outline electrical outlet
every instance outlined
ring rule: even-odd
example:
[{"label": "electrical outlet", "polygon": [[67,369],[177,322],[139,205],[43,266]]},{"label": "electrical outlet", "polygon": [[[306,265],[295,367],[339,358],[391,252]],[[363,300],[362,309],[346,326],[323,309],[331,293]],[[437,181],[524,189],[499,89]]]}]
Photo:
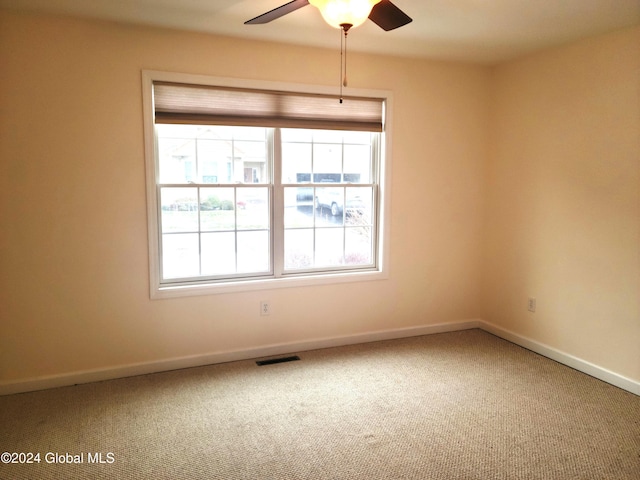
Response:
[{"label": "electrical outlet", "polygon": [[261,301],[260,306],[260,315],[265,316],[270,315],[271,311],[270,303],[267,301]]},{"label": "electrical outlet", "polygon": [[528,302],[528,311],[531,312],[535,312],[536,310],[536,299],[532,297],[529,297]]}]

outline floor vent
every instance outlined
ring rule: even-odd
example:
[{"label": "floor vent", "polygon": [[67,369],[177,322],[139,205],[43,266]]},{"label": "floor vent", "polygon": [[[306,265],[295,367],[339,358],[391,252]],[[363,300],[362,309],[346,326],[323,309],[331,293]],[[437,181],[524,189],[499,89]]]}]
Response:
[{"label": "floor vent", "polygon": [[300,360],[300,357],[296,356],[287,356],[289,357],[285,357],[270,359],[266,360],[256,361],[257,366],[263,366],[281,363],[296,361]]}]

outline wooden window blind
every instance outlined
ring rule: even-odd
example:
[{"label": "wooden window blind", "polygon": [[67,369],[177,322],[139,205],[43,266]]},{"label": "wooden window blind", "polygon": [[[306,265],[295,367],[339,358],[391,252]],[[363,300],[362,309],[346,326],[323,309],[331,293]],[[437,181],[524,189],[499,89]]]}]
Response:
[{"label": "wooden window blind", "polygon": [[163,82],[153,82],[153,89],[155,123],[259,126],[289,128],[306,128],[379,132],[383,131],[384,100],[380,98],[345,97],[341,104],[335,96],[294,92],[258,90],[239,88]]}]

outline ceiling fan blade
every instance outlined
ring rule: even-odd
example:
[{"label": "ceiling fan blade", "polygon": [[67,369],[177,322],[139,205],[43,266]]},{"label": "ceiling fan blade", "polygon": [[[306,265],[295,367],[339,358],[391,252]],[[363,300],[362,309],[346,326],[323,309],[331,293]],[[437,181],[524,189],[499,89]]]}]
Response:
[{"label": "ceiling fan blade", "polygon": [[294,11],[309,4],[308,0],[293,0],[291,1],[254,18],[243,23],[247,24],[262,24],[270,22]]},{"label": "ceiling fan blade", "polygon": [[388,31],[398,28],[412,22],[412,19],[390,1],[388,0],[382,0],[374,6],[368,18],[382,28],[383,30]]}]

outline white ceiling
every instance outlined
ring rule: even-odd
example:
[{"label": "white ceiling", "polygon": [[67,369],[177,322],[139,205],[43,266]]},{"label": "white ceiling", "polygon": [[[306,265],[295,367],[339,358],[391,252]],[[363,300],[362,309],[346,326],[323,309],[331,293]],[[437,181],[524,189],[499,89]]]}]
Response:
[{"label": "white ceiling", "polygon": [[[534,51],[592,35],[640,24],[640,0],[391,0],[413,19],[413,23],[387,33],[370,21],[349,33],[349,49],[377,53],[493,64]],[[38,11],[214,33],[223,35],[331,48],[339,48],[341,34],[324,23],[318,11],[311,4],[266,25],[243,25],[245,21],[288,2],[288,0],[0,0],[0,7]]]}]

